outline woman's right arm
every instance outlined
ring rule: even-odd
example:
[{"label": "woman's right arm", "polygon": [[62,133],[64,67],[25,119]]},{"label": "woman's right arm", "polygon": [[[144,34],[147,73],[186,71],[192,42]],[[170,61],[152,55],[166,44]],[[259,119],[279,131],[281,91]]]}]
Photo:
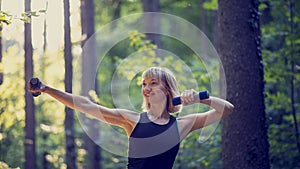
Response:
[{"label": "woman's right arm", "polygon": [[34,93],[35,92],[42,92],[46,93],[60,102],[68,107],[73,108],[71,109],[77,110],[83,113],[88,114],[104,122],[115,125],[125,128],[126,132],[130,132],[133,128],[138,120],[139,116],[139,114],[135,112],[123,109],[113,109],[102,106],[95,103],[89,100],[88,98],[61,91],[61,90],[56,89],[44,84],[43,83],[40,89],[32,89],[30,85],[28,85],[29,87],[29,91]]}]

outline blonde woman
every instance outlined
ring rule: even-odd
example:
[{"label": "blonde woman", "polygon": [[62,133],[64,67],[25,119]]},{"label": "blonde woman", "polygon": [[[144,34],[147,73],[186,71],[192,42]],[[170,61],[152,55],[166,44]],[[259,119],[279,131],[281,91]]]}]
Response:
[{"label": "blonde woman", "polygon": [[[173,74],[167,68],[152,67],[143,72],[142,79],[142,86],[141,90],[144,100],[142,106],[144,110],[142,113],[124,109],[117,109],[109,108],[96,104],[84,97],[75,95],[61,91],[42,83],[39,89],[34,89],[29,84],[29,91],[33,93],[43,92],[48,94],[58,101],[71,108],[87,114],[91,115],[104,122],[121,127],[126,131],[129,141],[128,161],[127,168],[130,169],[171,169],[173,165],[179,149],[180,142],[191,132],[213,123],[219,120],[232,112],[234,107],[232,104],[225,100],[212,96],[204,100],[198,100],[193,97],[197,92],[192,89],[184,91],[180,95],[180,99],[183,106],[199,103],[209,105],[212,109],[203,113],[197,113],[189,112],[189,115],[176,118],[170,114],[181,111],[181,105],[175,107],[172,103],[172,98],[179,96],[176,80]],[[76,104],[73,103],[76,99]]]}]

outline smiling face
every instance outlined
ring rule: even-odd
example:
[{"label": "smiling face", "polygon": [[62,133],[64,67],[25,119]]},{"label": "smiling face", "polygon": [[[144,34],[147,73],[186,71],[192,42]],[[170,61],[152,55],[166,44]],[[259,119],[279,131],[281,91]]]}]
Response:
[{"label": "smiling face", "polygon": [[146,104],[157,104],[165,102],[166,103],[168,93],[164,86],[159,79],[152,77],[151,78],[147,78],[143,79],[142,89],[142,93],[146,102]]},{"label": "smiling face", "polygon": [[144,72],[142,76],[142,82],[143,84],[142,89],[142,93],[144,98],[143,107],[142,107],[144,111],[150,110],[149,109],[152,103],[153,104],[159,104],[157,103],[163,104],[165,103],[167,111],[170,113],[176,112],[180,111],[181,107],[182,106],[173,106],[172,102],[172,98],[179,95],[178,89],[176,84],[176,80],[174,76],[169,70],[165,68],[151,67]]}]

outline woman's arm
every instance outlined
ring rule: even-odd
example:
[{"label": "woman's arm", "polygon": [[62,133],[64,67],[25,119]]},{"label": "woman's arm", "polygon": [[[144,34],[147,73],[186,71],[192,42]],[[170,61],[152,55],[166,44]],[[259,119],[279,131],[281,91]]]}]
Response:
[{"label": "woman's arm", "polygon": [[61,90],[56,89],[44,84],[42,84],[40,88],[41,89],[33,89],[29,84],[29,91],[34,93],[37,92],[41,92],[46,93],[60,102],[66,106],[79,111],[83,113],[88,114],[104,122],[122,127],[126,130],[127,133],[131,131],[135,125],[139,118],[138,113],[131,111],[123,109],[113,109],[102,106],[92,102],[88,98],[61,91]]},{"label": "woman's arm", "polygon": [[228,115],[233,111],[234,107],[231,103],[223,99],[216,97],[210,97],[207,99],[198,101],[192,96],[197,92],[193,90],[189,90],[184,92],[181,96],[181,100],[183,104],[184,105],[188,105],[196,103],[201,103],[210,106],[212,109],[206,112],[202,113],[192,114],[179,118],[179,120],[181,124],[183,135],[185,136],[192,131],[199,129],[218,121],[224,117]]}]

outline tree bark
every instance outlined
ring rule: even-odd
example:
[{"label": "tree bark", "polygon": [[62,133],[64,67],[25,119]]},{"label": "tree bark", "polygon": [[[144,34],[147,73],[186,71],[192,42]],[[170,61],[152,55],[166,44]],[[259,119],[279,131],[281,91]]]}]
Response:
[{"label": "tree bark", "polygon": [[[160,19],[158,15],[153,15],[155,16],[145,17],[144,26],[144,28],[146,32],[151,31],[151,32],[155,31],[156,32],[160,32]],[[143,10],[145,12],[159,12],[160,10],[159,4],[159,0],[142,0]],[[162,44],[161,42],[160,35],[158,34],[151,34],[149,33],[145,35],[147,35],[147,39],[148,39],[159,48],[161,48]]]},{"label": "tree bark", "polygon": [[292,112],[293,116],[294,127],[294,131],[296,140],[297,150],[298,148],[299,160],[300,158],[300,150],[299,133],[298,124],[296,112],[295,98],[294,94],[295,92],[294,88],[295,74],[295,64],[294,59],[295,61],[294,54],[294,23],[294,2],[293,0],[289,0],[289,4],[290,20],[290,28],[291,40],[290,49],[291,47],[290,60],[291,75],[290,84],[290,88],[291,96],[290,94]]},{"label": "tree bark", "polygon": [[211,40],[214,46],[216,47],[217,51],[218,51],[219,44],[217,43],[219,43],[218,28],[218,11],[216,10],[217,11],[212,11],[212,17],[213,21],[212,26],[212,40]]},{"label": "tree bark", "polygon": [[[43,139],[42,148],[43,146],[42,165],[43,169],[48,169],[50,168],[49,164],[50,164],[47,159],[47,157],[49,154],[47,147],[46,141],[48,140],[49,134],[45,132],[43,132],[42,135],[42,141]],[[47,46],[47,20],[45,16],[44,20],[43,29],[43,55],[40,59],[40,63],[42,68],[46,67],[46,62],[45,58]],[[45,79],[45,69],[42,69],[40,73],[41,73],[41,79]],[[45,123],[44,113],[42,111],[42,119],[44,119],[40,122]],[[46,7],[45,9],[47,10],[48,5],[46,1]]]},{"label": "tree bark", "polygon": [[[116,20],[116,19],[120,18],[121,14],[121,0],[112,0],[112,21]],[[117,25],[116,26],[116,22],[111,22],[111,30],[114,30]]]},{"label": "tree bark", "polygon": [[[2,25],[0,25],[0,86],[3,82],[4,78],[4,70],[1,69],[2,60],[3,56],[3,54],[2,47],[3,49],[2,40],[2,28],[3,30]],[[2,0],[0,0],[0,10],[2,10]]]},{"label": "tree bark", "polygon": [[[70,31],[70,7],[69,0],[64,0],[64,48],[65,70],[65,91],[69,93],[72,93],[72,80],[73,76],[72,59],[73,61],[72,54],[72,48]],[[77,158],[75,141],[74,134],[75,136],[74,127],[74,111],[68,107],[65,107],[65,118],[64,123],[65,127],[66,149],[66,158],[67,168],[71,169],[75,169],[77,168],[76,163],[76,156]]]},{"label": "tree bark", "polygon": [[[95,32],[94,5],[94,0],[81,0],[81,18],[82,34],[83,40],[81,44],[82,46],[82,77],[81,81],[82,83],[81,94],[84,96],[89,96],[89,91],[93,89],[97,89],[97,80],[94,79],[95,71],[97,66],[96,49],[96,43],[95,39],[91,38]],[[98,145],[94,143],[94,141],[89,137],[96,138],[100,137],[98,134],[99,129],[97,129],[95,124],[99,121],[95,121],[97,120],[87,118],[86,116],[82,115],[83,123],[87,128],[89,135],[85,135],[85,148],[87,152],[88,161],[87,168],[100,169],[101,167],[101,158],[100,149]],[[87,40],[89,40],[89,46],[84,46]]]},{"label": "tree bark", "polygon": [[205,0],[201,0],[199,1],[200,11],[200,20],[201,18],[200,23],[200,28],[203,33],[207,36],[208,32],[207,29],[208,25],[207,22],[208,14],[207,16],[207,11],[203,6],[203,4],[207,1]]},{"label": "tree bark", "polygon": [[220,45],[219,51],[226,75],[227,87],[227,99],[235,105],[235,111],[229,116],[222,121],[222,161],[224,169],[253,169],[255,168],[266,169],[270,168],[268,152],[269,148],[265,113],[264,96],[263,66],[262,63],[261,48],[260,29],[258,11],[258,0],[219,0],[219,13],[218,17]]},{"label": "tree bark", "polygon": [[[27,87],[27,83],[33,75],[33,58],[32,60],[33,52],[32,42],[31,31],[31,23],[25,23],[24,35],[25,37],[24,41],[25,59],[24,67],[25,71],[25,130],[25,139],[24,143],[25,149],[25,157],[24,168],[27,169],[35,169],[36,167],[36,150],[35,129],[35,107],[33,98],[30,92],[28,92]],[[31,0],[25,0],[25,11],[30,11],[31,9]]]}]

